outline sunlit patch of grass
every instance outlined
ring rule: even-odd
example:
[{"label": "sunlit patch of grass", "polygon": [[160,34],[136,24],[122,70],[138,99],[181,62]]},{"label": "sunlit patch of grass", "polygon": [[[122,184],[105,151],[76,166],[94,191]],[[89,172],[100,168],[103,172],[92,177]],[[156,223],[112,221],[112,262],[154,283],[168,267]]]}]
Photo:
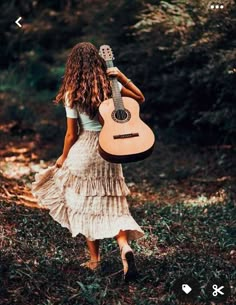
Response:
[{"label": "sunlit patch of grass", "polygon": [[193,205],[205,205],[212,204],[223,203],[228,199],[228,195],[225,189],[221,189],[218,191],[213,195],[212,195],[208,198],[204,195],[198,196],[197,198],[185,199],[182,201],[186,204]]},{"label": "sunlit patch of grass", "polygon": [[[230,229],[234,222],[234,218],[233,217],[235,210],[234,204],[229,202],[227,203],[223,203],[216,205],[206,204],[203,206],[183,204],[181,203],[173,205],[166,205],[158,206],[154,203],[148,203],[142,206],[137,212],[137,217],[141,217],[140,212],[142,212],[143,216],[140,223],[144,226],[149,226],[155,236],[157,236],[159,245],[161,244],[165,246],[184,244],[189,244],[193,243],[202,247],[201,244],[205,244],[206,248],[210,244],[215,247],[220,247],[223,249],[229,249],[233,248],[234,242],[233,236]],[[134,209],[133,213],[136,213]]]}]

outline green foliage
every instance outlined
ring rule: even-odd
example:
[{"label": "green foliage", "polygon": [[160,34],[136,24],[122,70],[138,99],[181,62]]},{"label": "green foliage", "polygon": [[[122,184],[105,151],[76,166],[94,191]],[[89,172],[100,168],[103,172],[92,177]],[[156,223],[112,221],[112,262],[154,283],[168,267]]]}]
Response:
[{"label": "green foliage", "polygon": [[[217,134],[221,141],[231,138],[235,133],[235,90],[231,87],[235,80],[235,74],[229,72],[234,65],[234,52],[232,48],[232,34],[236,27],[235,8],[231,6],[221,14],[208,14],[202,5],[192,2],[187,4],[183,2],[177,2],[169,3],[161,1],[159,5],[148,5],[145,11],[140,16],[141,21],[135,27],[140,42],[145,39],[145,48],[149,50],[149,57],[145,61],[149,68],[145,70],[147,82],[146,86],[150,99],[146,110],[150,112],[155,102],[158,112],[158,118],[152,118],[161,124],[167,124],[172,127],[177,126],[187,127],[192,129],[196,128],[200,131],[204,131],[204,136]],[[172,45],[167,44],[171,39]],[[147,29],[148,24],[148,34],[145,33]],[[177,15],[177,19],[172,16]]]},{"label": "green foliage", "polygon": [[9,118],[14,121],[18,122],[27,121],[28,124],[32,124],[36,118],[36,114],[31,112],[29,108],[24,105],[15,104],[17,105],[11,105],[5,109],[5,117]]}]

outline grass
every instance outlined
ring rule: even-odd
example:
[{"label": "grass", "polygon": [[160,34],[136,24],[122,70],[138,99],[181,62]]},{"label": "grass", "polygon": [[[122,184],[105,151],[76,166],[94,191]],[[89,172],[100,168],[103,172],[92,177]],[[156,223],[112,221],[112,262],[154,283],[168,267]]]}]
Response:
[{"label": "grass", "polygon": [[[131,211],[137,222],[142,226],[146,233],[145,238],[132,242],[141,276],[138,282],[125,286],[122,280],[122,266],[120,261],[118,248],[114,239],[105,239],[101,241],[103,263],[101,272],[94,272],[80,268],[80,263],[84,261],[87,254],[85,247],[85,241],[82,235],[72,238],[68,230],[62,227],[52,219],[47,210],[33,209],[11,203],[0,202],[1,236],[1,297],[0,304],[9,305],[34,304],[41,305],[60,304],[73,305],[86,304],[107,305],[120,304],[151,305],[155,304],[170,305],[178,304],[172,289],[175,280],[181,275],[190,273],[202,284],[202,293],[199,299],[199,304],[207,304],[207,297],[204,291],[205,286],[211,276],[225,276],[232,285],[236,277],[236,269],[231,254],[235,246],[235,230],[233,226],[234,222],[235,207],[231,201],[220,204],[206,204],[202,206],[182,204],[169,205],[152,202],[148,202],[134,209],[135,199],[129,198],[132,202]],[[224,304],[234,304],[233,297]]]}]

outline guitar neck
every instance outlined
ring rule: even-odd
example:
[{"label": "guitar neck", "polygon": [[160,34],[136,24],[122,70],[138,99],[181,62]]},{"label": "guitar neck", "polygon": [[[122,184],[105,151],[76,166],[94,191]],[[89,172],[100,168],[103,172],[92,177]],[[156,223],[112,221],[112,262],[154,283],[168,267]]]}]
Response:
[{"label": "guitar neck", "polygon": [[[119,86],[118,81],[116,76],[111,76],[110,78],[111,82],[112,92],[112,96],[115,108],[115,110],[120,110],[120,109],[124,110],[124,105],[122,100],[122,96],[121,95]],[[107,61],[106,62],[107,68],[115,67],[114,66],[113,61],[111,60]]]}]

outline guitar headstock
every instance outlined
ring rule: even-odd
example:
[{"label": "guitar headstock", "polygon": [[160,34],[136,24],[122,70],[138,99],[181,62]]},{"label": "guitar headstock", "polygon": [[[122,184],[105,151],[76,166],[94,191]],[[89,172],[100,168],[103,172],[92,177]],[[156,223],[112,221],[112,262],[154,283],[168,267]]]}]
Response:
[{"label": "guitar headstock", "polygon": [[112,50],[110,46],[108,45],[102,45],[101,47],[100,45],[99,54],[105,61],[110,61],[114,60],[114,58]]}]

